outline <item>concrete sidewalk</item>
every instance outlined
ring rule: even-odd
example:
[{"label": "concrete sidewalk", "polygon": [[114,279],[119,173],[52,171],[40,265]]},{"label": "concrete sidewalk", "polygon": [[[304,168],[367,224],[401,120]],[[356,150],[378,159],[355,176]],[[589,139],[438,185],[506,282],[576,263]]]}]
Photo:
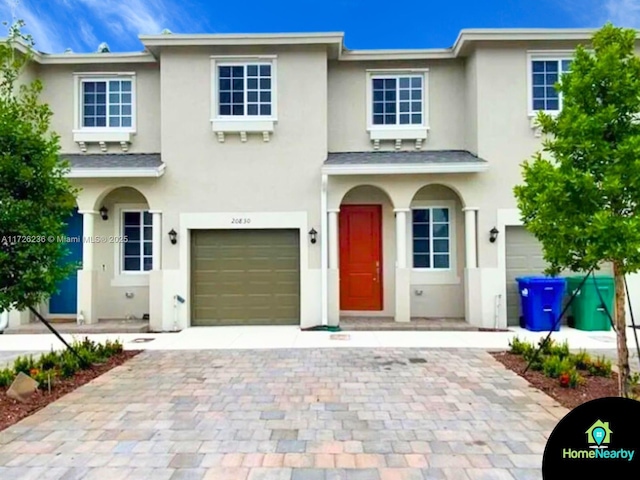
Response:
[{"label": "concrete sidewalk", "polygon": [[[519,328],[512,328],[509,332],[427,331],[354,331],[342,332],[302,331],[296,326],[239,326],[235,327],[193,327],[177,333],[103,334],[77,335],[76,338],[88,337],[96,341],[121,339],[127,349],[158,350],[295,349],[340,348],[465,348],[489,350],[507,350],[509,342],[514,336],[537,343],[547,332],[532,332]],[[552,334],[552,338],[560,342],[567,340],[572,349],[585,349],[591,351],[616,350],[615,332],[588,332],[565,328]],[[33,335],[0,335],[0,352],[45,351],[62,348],[62,344],[54,335],[37,334]],[[632,328],[627,331],[629,350],[636,351]],[[63,338],[70,341],[75,337],[67,334]]]}]

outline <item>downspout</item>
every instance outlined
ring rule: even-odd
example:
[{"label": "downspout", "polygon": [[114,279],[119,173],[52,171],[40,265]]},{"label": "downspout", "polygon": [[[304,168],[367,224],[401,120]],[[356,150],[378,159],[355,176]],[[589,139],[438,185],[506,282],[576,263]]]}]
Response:
[{"label": "downspout", "polygon": [[327,192],[328,176],[323,173],[321,185],[321,220],[320,225],[321,271],[321,322],[322,326],[328,325],[328,241],[327,222],[328,224]]}]

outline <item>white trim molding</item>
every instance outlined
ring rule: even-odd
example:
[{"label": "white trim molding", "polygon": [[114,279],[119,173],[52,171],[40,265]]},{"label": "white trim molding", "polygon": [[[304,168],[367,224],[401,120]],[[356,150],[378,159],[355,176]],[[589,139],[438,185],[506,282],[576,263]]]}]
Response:
[{"label": "white trim molding", "polygon": [[[264,142],[269,142],[277,120],[277,86],[277,55],[245,55],[229,56],[223,55],[219,56],[211,56],[211,86],[210,117],[211,127],[219,142],[224,143],[226,133],[238,133],[243,143],[247,141],[247,133],[260,133]],[[218,67],[223,66],[241,66],[245,67],[251,64],[267,64],[271,66],[271,87],[270,91],[271,97],[271,114],[263,116],[258,115],[253,116],[245,114],[241,116],[227,115],[219,115],[218,110],[219,103],[218,82]],[[243,90],[245,97],[245,108],[247,103],[246,97],[248,92],[246,83],[247,79],[246,74],[243,79],[245,83]]]},{"label": "white trim molding", "polygon": [[[405,69],[366,69],[366,119],[367,131],[372,142],[375,150],[379,150],[381,141],[393,141],[396,149],[401,149],[403,140],[410,140],[415,142],[415,147],[418,151],[422,148],[423,142],[427,139],[429,130],[429,68],[407,68]],[[407,124],[373,125],[373,80],[381,78],[398,78],[404,76],[419,76],[422,80],[422,93],[421,97],[422,109],[420,113],[422,120],[421,124]],[[396,115],[400,115],[399,104],[401,100],[397,97],[396,102],[397,108]]]},{"label": "white trim molding", "polygon": [[457,162],[455,163],[435,163],[413,164],[355,164],[333,165],[324,165],[322,168],[322,173],[330,175],[376,175],[399,174],[418,174],[441,173],[476,173],[488,171],[489,165],[487,162]]},{"label": "white trim molding", "polygon": [[69,172],[65,175],[68,178],[158,178],[165,174],[165,164],[160,165],[162,166],[147,168],[111,168],[107,167],[103,168],[80,168],[82,167],[71,168]]},{"label": "white trim molding", "polygon": [[[132,136],[136,134],[137,115],[136,72],[74,72],[74,94],[73,141],[77,143],[82,153],[87,153],[87,144],[97,143],[103,153],[107,153],[109,144],[119,144],[123,152],[127,153],[132,142]],[[82,90],[81,86],[84,81],[107,82],[115,79],[131,81],[131,127],[84,127],[82,124],[84,99],[82,97]],[[109,118],[109,112],[107,112],[107,123]],[[108,90],[105,95],[109,95]]]}]

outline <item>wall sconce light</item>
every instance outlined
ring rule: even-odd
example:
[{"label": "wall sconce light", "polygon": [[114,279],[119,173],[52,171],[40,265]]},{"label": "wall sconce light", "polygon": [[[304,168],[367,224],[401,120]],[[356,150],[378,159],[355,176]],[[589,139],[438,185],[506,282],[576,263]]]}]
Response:
[{"label": "wall sconce light", "polygon": [[499,233],[499,230],[495,227],[493,227],[490,231],[490,237],[489,239],[491,243],[495,243],[496,240]]},{"label": "wall sconce light", "polygon": [[173,229],[171,229],[168,233],[170,240],[171,244],[175,245],[177,242],[177,232]]},{"label": "wall sconce light", "polygon": [[316,244],[317,240],[317,233],[318,233],[313,227],[308,233],[310,237],[310,243],[312,244]]},{"label": "wall sconce light", "polygon": [[99,212],[101,217],[104,221],[108,220],[108,209],[104,206],[102,206],[99,210]]}]

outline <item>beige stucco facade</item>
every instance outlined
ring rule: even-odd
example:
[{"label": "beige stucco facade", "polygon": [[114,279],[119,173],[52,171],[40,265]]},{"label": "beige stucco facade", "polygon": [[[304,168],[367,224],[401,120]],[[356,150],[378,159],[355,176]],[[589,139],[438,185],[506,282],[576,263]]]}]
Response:
[{"label": "beige stucco facade", "polygon": [[[60,135],[63,155],[104,155],[159,154],[164,165],[160,174],[145,178],[106,167],[73,180],[79,186],[78,209],[84,220],[84,235],[117,237],[122,231],[120,211],[132,208],[149,211],[153,217],[153,269],[133,275],[122,271],[122,245],[113,242],[84,246],[82,269],[79,273],[77,315],[89,323],[101,319],[149,316],[152,331],[188,328],[191,321],[190,235],[194,229],[261,228],[299,229],[300,233],[300,327],[339,323],[340,316],[380,316],[408,322],[413,318],[462,318],[480,327],[505,327],[505,228],[520,223],[512,188],[520,181],[520,164],[542,145],[532,125],[529,104],[530,52],[570,51],[588,38],[591,32],[562,30],[528,31],[464,31],[451,49],[404,51],[346,51],[340,34],[225,36],[172,35],[141,37],[146,53],[127,56],[111,54],[40,56],[29,74],[44,80],[43,98],[54,111],[53,129]],[[381,205],[381,308],[365,311],[340,308],[340,208],[349,205]],[[79,77],[92,73],[128,75],[135,79],[135,127],[126,142],[89,136],[85,145],[78,142]],[[264,124],[219,127],[216,121],[215,64],[228,61],[245,62],[254,59],[271,63],[273,71],[273,117]],[[424,80],[424,124],[415,140],[411,133],[382,132],[379,144],[370,130],[370,75],[419,72]],[[449,269],[413,268],[412,209],[444,207],[448,208]],[[326,168],[328,154],[465,151],[474,165],[431,162],[403,165],[391,161]],[[500,231],[495,242],[489,241],[489,231],[495,227]],[[309,229],[319,232],[317,244],[310,241]],[[13,315],[12,323],[26,322],[26,316]],[[98,212],[104,206],[110,213],[105,221]],[[177,232],[177,243],[170,242],[168,231]]]}]

